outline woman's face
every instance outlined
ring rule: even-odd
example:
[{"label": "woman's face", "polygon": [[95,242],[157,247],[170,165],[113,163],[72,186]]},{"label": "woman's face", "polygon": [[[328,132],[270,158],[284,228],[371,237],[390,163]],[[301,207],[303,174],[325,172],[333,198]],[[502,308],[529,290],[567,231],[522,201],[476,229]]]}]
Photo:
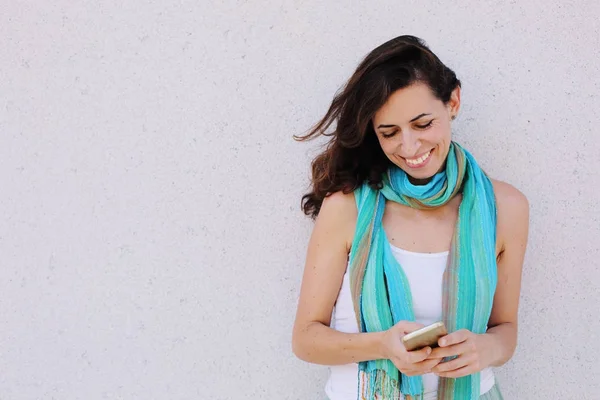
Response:
[{"label": "woman's face", "polygon": [[451,118],[457,114],[460,103],[460,88],[455,89],[449,102],[445,104],[435,96],[427,84],[420,82],[394,92],[387,101],[376,113],[372,121],[376,133],[383,151],[392,162],[407,173],[412,179],[413,183],[424,183],[444,167],[451,140]]}]

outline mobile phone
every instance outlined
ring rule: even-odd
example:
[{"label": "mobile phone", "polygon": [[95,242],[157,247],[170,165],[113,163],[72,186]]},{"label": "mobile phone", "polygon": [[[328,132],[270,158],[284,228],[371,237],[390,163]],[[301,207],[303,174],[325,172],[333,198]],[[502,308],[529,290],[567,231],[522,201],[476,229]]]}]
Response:
[{"label": "mobile phone", "polygon": [[438,340],[443,336],[447,335],[447,331],[444,322],[437,322],[435,323],[405,335],[402,339],[402,341],[407,351],[414,351],[428,346],[432,348],[438,347]]}]

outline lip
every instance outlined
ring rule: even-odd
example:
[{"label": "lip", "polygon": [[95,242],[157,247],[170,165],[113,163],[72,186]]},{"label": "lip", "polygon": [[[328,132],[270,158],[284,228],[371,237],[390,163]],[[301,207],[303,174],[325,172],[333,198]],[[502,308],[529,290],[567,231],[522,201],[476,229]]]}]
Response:
[{"label": "lip", "polygon": [[[410,165],[407,161],[406,163],[406,159],[403,159],[406,166],[407,165],[409,168],[414,169],[420,169],[425,167],[430,161],[432,159],[433,153],[435,150],[435,148],[428,151],[431,153],[425,162],[416,166]],[[429,152],[425,152],[415,157],[412,159],[421,157],[421,156],[426,154]]]}]

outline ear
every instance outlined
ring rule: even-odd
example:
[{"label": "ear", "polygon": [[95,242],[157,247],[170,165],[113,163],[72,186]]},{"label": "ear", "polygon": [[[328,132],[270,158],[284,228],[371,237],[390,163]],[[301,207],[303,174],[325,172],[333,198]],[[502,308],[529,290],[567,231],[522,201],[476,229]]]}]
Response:
[{"label": "ear", "polygon": [[458,85],[453,91],[449,100],[447,104],[448,110],[451,116],[457,116],[460,108],[460,103],[461,89]]}]

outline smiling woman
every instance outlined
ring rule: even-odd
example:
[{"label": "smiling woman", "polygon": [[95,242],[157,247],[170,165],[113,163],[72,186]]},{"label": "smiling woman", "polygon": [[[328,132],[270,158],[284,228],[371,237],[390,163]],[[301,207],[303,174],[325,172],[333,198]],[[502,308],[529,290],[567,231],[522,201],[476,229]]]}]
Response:
[{"label": "smiling woman", "polygon": [[[458,114],[460,106],[460,81],[418,37],[400,36],[376,48],[364,59],[341,92],[337,94],[324,118],[300,141],[323,135],[331,137],[326,150],[312,162],[312,190],[303,197],[303,211],[316,219],[308,250],[293,336],[293,351],[304,361],[332,366],[325,392],[331,400],[379,399],[448,400],[502,399],[492,368],[503,364],[513,355],[517,337],[517,316],[522,266],[528,235],[528,201],[514,186],[488,178],[470,153],[452,140],[451,122]],[[438,345],[407,352],[401,340],[404,335],[442,320],[449,333],[439,339]],[[335,130],[327,131],[335,122]]]},{"label": "smiling woman", "polygon": [[388,99],[380,109],[375,112],[373,122],[383,152],[391,161],[407,171],[409,178],[415,183],[422,179],[427,179],[442,169],[449,150],[451,139],[451,127],[450,121],[458,112],[460,101],[460,87],[458,86],[453,90],[450,100],[445,104],[436,98],[427,84],[418,81],[406,87],[391,94]]}]

